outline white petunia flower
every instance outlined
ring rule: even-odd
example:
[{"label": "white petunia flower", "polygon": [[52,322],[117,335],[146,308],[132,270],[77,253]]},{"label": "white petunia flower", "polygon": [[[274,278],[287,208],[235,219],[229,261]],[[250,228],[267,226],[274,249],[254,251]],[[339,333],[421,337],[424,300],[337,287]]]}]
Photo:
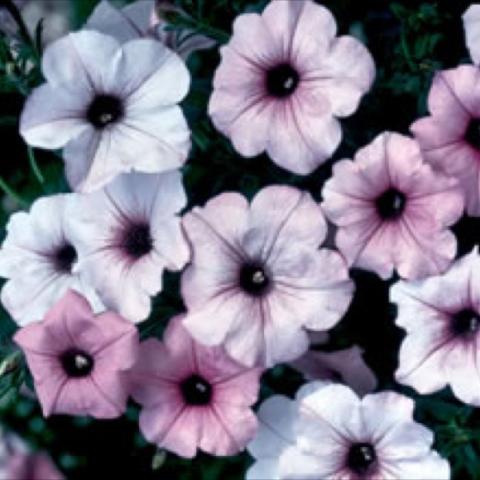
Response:
[{"label": "white petunia flower", "polygon": [[102,305],[92,288],[83,281],[77,270],[77,244],[67,221],[67,209],[75,194],[61,194],[38,199],[32,206],[29,213],[19,212],[12,215],[7,225],[7,235],[0,250],[0,276],[8,279],[1,292],[1,301],[14,320],[21,326],[42,320],[46,311],[62,297],[67,290],[73,289],[83,294],[97,311],[101,309]]},{"label": "white petunia flower", "polygon": [[67,179],[74,190],[88,192],[101,188],[119,174],[133,170],[149,173],[161,172],[177,168],[186,161],[190,145],[190,133],[181,109],[177,104],[188,92],[190,78],[186,66],[177,55],[157,41],[146,39],[133,40],[121,46],[114,38],[94,31],[81,31],[64,37],[52,44],[45,52],[42,62],[42,70],[47,82],[34,90],[26,102],[20,121],[20,132],[28,144],[41,148],[54,149],[65,147],[63,152]]},{"label": "white petunia flower", "polygon": [[164,269],[180,270],[189,259],[189,249],[181,229],[178,213],[187,203],[180,172],[173,171],[162,174],[152,175],[137,173],[124,174],[100,191],[76,197],[70,215],[72,229],[75,233],[78,242],[79,256],[79,270],[96,290],[106,306],[131,321],[138,322],[148,317],[150,310],[150,297],[162,290],[162,274]]},{"label": "white petunia flower", "polygon": [[260,426],[257,435],[247,448],[257,461],[247,472],[247,480],[335,480],[397,479],[435,480],[449,479],[450,469],[447,461],[431,450],[433,435],[430,430],[413,420],[414,401],[404,396],[393,392],[370,394],[360,399],[346,386],[321,382],[312,382],[302,387],[297,394],[295,402],[281,395],[272,396],[264,402],[258,413]]}]

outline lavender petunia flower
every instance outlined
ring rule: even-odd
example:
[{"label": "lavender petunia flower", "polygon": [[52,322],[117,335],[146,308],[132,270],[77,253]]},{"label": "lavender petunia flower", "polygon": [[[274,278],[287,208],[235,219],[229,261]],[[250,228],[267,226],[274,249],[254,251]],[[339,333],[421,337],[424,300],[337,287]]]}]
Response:
[{"label": "lavender petunia flower", "polygon": [[119,174],[134,170],[149,173],[161,172],[180,167],[186,160],[190,145],[189,130],[182,112],[177,104],[187,93],[190,81],[188,70],[178,56],[160,43],[149,39],[132,40],[121,46],[114,38],[94,31],[80,31],[63,37],[48,47],[42,59],[42,70],[47,83],[35,89],[26,102],[20,121],[20,132],[28,144],[41,148],[56,149],[63,147],[67,179],[74,190],[87,192],[101,188]]},{"label": "lavender petunia flower", "polygon": [[431,450],[433,435],[430,430],[413,420],[414,401],[404,396],[393,392],[370,394],[360,399],[346,386],[313,382],[302,387],[293,401],[283,396],[276,395],[266,400],[260,408],[258,415],[260,427],[255,438],[247,448],[256,461],[247,473],[246,480],[316,480],[320,478],[327,480],[340,479],[344,480],[377,479],[402,480],[406,479],[429,480],[449,480],[450,468],[447,461]]},{"label": "lavender petunia flower", "polygon": [[318,351],[310,350],[301,357],[290,364],[290,366],[302,373],[307,380],[329,380],[342,383],[350,387],[360,396],[362,396],[375,390],[377,383],[375,375],[367,365],[363,359],[362,351],[357,345],[349,348],[330,352]]},{"label": "lavender petunia flower", "polygon": [[374,271],[384,279],[388,279],[396,269],[401,277],[413,279],[445,271],[455,256],[457,245],[455,237],[448,227],[454,224],[462,215],[464,204],[463,194],[456,180],[436,172],[424,162],[419,147],[415,141],[399,134],[387,132],[380,135],[371,143],[357,152],[354,161],[343,160],[335,164],[333,176],[323,187],[323,208],[328,219],[337,226],[336,244],[350,265]]},{"label": "lavender petunia flower", "polygon": [[230,138],[236,150],[243,156],[250,157],[266,151],[276,164],[297,174],[309,174],[329,158],[339,145],[342,136],[341,127],[337,118],[351,115],[357,108],[361,98],[370,88],[375,76],[375,65],[367,49],[355,38],[348,36],[336,37],[336,26],[334,18],[326,8],[308,0],[284,1],[270,1],[261,15],[252,13],[240,15],[235,21],[231,41],[220,49],[222,60],[214,76],[214,90],[209,103],[209,113],[215,126]]},{"label": "lavender petunia flower", "polygon": [[181,229],[179,211],[187,204],[180,171],[173,171],[161,174],[130,173],[121,175],[100,191],[76,196],[70,212],[70,227],[75,236],[80,258],[78,269],[87,281],[95,288],[105,305],[133,322],[137,322],[148,318],[151,306],[151,297],[162,289],[162,276],[164,269],[179,270],[187,263],[190,254],[188,245]]},{"label": "lavender petunia flower", "polygon": [[106,312],[95,317],[86,299],[70,290],[46,315],[42,322],[28,325],[17,332],[14,337],[15,341],[24,351],[29,368],[33,376],[35,388],[45,416],[57,413],[76,415],[90,415],[97,418],[112,418],[120,416],[126,410],[127,390],[127,378],[125,372],[135,363],[138,347],[138,335],[134,325],[112,312]]},{"label": "lavender petunia flower", "polygon": [[428,105],[430,116],[418,120],[411,125],[411,130],[419,143],[425,160],[430,163],[432,167],[459,180],[466,198],[466,206],[468,214],[480,217],[480,79],[478,67],[470,65],[463,65],[453,69],[437,72],[433,80],[428,99]]},{"label": "lavender petunia flower", "polygon": [[476,247],[472,252],[454,263],[448,271],[442,275],[415,282],[399,282],[391,288],[391,301],[398,305],[397,324],[408,332],[401,346],[399,357],[399,367],[395,374],[397,381],[413,387],[422,394],[431,393],[450,385],[455,396],[463,402],[480,406],[480,307],[480,256]]},{"label": "lavender petunia flower", "polygon": [[327,330],[336,324],[347,310],[353,294],[353,283],[349,278],[345,262],[337,252],[319,248],[326,236],[326,223],[321,210],[308,193],[287,186],[271,186],[263,189],[255,196],[250,205],[242,195],[235,193],[224,193],[212,199],[202,208],[196,208],[184,216],[183,224],[192,248],[192,262],[182,276],[182,293],[188,312],[184,322],[186,327],[198,341],[207,345],[224,345],[228,353],[238,361],[247,365],[269,366],[296,358],[308,349],[308,339],[305,328],[313,330]]},{"label": "lavender petunia flower", "polygon": [[205,347],[195,342],[181,324],[181,316],[172,319],[164,335],[163,343],[153,338],[142,343],[138,361],[131,374],[133,398],[143,406],[140,416],[140,428],[147,439],[161,447],[188,458],[194,457],[198,449],[218,456],[233,455],[243,450],[248,441],[252,439],[257,427],[256,417],[250,407],[257,400],[261,370],[242,366],[228,357],[224,350],[218,347]]}]

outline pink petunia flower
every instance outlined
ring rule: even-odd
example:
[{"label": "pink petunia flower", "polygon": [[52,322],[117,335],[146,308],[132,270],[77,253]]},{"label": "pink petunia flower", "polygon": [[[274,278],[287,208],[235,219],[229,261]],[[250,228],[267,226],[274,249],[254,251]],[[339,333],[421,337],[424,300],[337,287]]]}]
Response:
[{"label": "pink petunia flower", "polygon": [[33,90],[26,102],[20,120],[20,133],[29,145],[49,149],[63,148],[67,180],[74,191],[91,192],[104,186],[119,174],[134,171],[158,173],[178,168],[185,163],[190,146],[190,131],[178,103],[187,95],[190,82],[190,75],[183,61],[174,53],[159,42],[149,39],[136,39],[121,45],[114,38],[92,30],[84,30],[66,35],[49,46],[42,57],[42,70],[47,82]]},{"label": "pink petunia flower", "polygon": [[135,363],[138,347],[138,333],[132,324],[113,312],[106,312],[95,317],[87,301],[77,293],[69,291],[46,315],[42,322],[28,325],[17,332],[14,337],[15,341],[24,351],[28,365],[34,379],[35,389],[45,416],[57,413],[76,415],[90,415],[97,418],[112,418],[120,416],[125,410],[128,393],[125,371]]},{"label": "pink petunia flower", "polygon": [[441,272],[447,268],[455,256],[457,245],[455,237],[448,228],[461,217],[464,206],[463,195],[457,181],[434,171],[423,160],[419,147],[414,140],[395,133],[387,132],[380,135],[370,144],[357,152],[354,161],[343,160],[335,164],[333,177],[324,185],[322,206],[329,220],[338,226],[335,243],[350,265],[374,271],[384,279],[389,279],[395,268],[401,277],[413,279]]},{"label": "pink petunia flower", "polygon": [[398,305],[397,324],[408,332],[401,346],[399,357],[399,366],[395,375],[398,382],[411,386],[422,394],[434,392],[450,385],[455,396],[463,402],[480,406],[480,257],[477,246],[472,252],[454,263],[448,271],[442,275],[415,282],[398,282],[391,289],[391,301]]},{"label": "pink petunia flower", "polygon": [[151,338],[141,344],[139,359],[131,374],[133,398],[143,406],[140,416],[140,428],[147,440],[181,456],[190,458],[195,456],[197,449],[219,456],[233,455],[244,449],[246,444],[253,436],[257,427],[256,417],[250,408],[257,399],[261,369],[247,368],[230,359],[220,347],[205,347],[195,342],[181,324],[181,316],[170,320],[162,342]]},{"label": "pink petunia flower", "polygon": [[363,352],[357,345],[349,348],[330,352],[310,350],[297,360],[291,362],[290,366],[302,373],[307,380],[329,380],[342,383],[350,387],[360,396],[362,396],[375,390],[377,386],[377,380],[375,375],[365,362],[363,358]]},{"label": "pink petunia flower", "polygon": [[285,1],[271,1],[261,15],[253,13],[240,15],[235,21],[231,41],[220,50],[222,59],[214,78],[214,90],[209,105],[209,113],[215,126],[231,139],[236,150],[243,156],[250,157],[265,151],[279,166],[298,174],[309,174],[330,157],[341,141],[341,127],[337,118],[351,115],[357,108],[361,98],[370,88],[375,76],[375,65],[367,49],[355,38],[348,36],[336,37],[336,23],[330,12],[324,7],[308,0]]},{"label": "pink petunia flower", "polygon": [[192,248],[192,262],[182,276],[182,294],[189,312],[185,319],[185,326],[198,341],[207,345],[223,344],[232,357],[244,364],[267,366],[299,357],[308,349],[308,339],[305,329],[327,330],[339,321],[349,306],[353,293],[353,283],[349,278],[345,262],[337,252],[319,248],[326,236],[326,222],[319,206],[308,193],[287,186],[271,186],[263,189],[255,196],[250,205],[242,195],[235,193],[224,193],[212,199],[202,208],[195,208],[183,217],[183,224]]},{"label": "pink petunia flower", "polygon": [[0,478],[5,478],[5,480],[64,480],[65,478],[61,472],[57,468],[47,454],[43,453],[34,453],[14,452],[7,460],[5,467],[5,477],[2,477],[0,472]]},{"label": "pink petunia flower", "polygon": [[76,196],[70,211],[70,227],[76,239],[79,256],[79,270],[87,281],[95,288],[105,305],[129,320],[136,322],[147,319],[151,308],[151,297],[162,290],[162,274],[164,269],[179,270],[187,263],[190,255],[188,244],[182,232],[178,212],[187,204],[180,171],[172,171],[161,174],[151,174],[133,173],[120,175],[111,183],[98,192]]},{"label": "pink petunia flower", "polygon": [[248,451],[257,460],[247,472],[246,480],[313,480],[322,479],[329,480],[340,479],[345,480],[376,479],[403,480],[407,479],[426,480],[449,480],[450,468],[447,461],[431,450],[433,435],[430,430],[413,420],[414,401],[393,391],[367,395],[360,400],[347,386],[313,382],[302,387],[293,401],[283,396],[275,395],[264,402],[258,412],[259,427],[256,437],[248,446]]},{"label": "pink petunia flower", "polygon": [[463,65],[456,68],[438,72],[434,77],[428,98],[428,105],[430,116],[418,120],[412,124],[411,129],[420,145],[424,158],[436,169],[459,179],[466,198],[466,207],[469,215],[480,216],[480,77],[478,73],[478,67],[470,65]]}]

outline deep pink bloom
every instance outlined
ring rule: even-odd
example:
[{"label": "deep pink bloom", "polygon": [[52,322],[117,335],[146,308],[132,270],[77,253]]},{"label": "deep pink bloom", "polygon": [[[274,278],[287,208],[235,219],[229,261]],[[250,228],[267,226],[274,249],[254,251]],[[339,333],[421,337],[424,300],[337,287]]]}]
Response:
[{"label": "deep pink bloom", "polygon": [[62,413],[76,415],[89,415],[99,418],[113,418],[122,414],[126,408],[127,392],[127,379],[125,373],[135,362],[138,346],[138,336],[134,325],[112,312],[106,312],[95,317],[86,299],[70,289],[65,296],[48,311],[43,321],[26,326],[16,333],[14,339],[24,352],[35,383],[35,389],[45,416],[55,413]]},{"label": "deep pink bloom", "polygon": [[297,174],[309,174],[330,157],[341,141],[342,133],[338,118],[351,115],[357,108],[361,98],[369,89],[375,76],[375,65],[367,49],[355,38],[348,36],[336,37],[336,22],[328,9],[311,1],[297,0],[293,1],[271,1],[262,14],[250,13],[238,16],[233,25],[233,35],[229,43],[220,50],[222,59],[214,78],[214,90],[209,105],[209,113],[215,126],[230,138],[237,151],[243,156],[252,157],[266,151],[275,163]]},{"label": "deep pink bloom", "polygon": [[307,380],[327,380],[344,383],[355,391],[358,395],[362,396],[375,390],[377,383],[376,377],[373,372],[364,361],[362,351],[357,345],[350,348],[329,352],[310,350],[289,365],[301,372]]},{"label": "deep pink bloom", "polygon": [[198,341],[207,345],[223,344],[232,357],[244,364],[267,366],[297,358],[308,349],[308,339],[305,329],[322,331],[333,327],[342,317],[349,305],[353,294],[353,284],[349,278],[345,262],[337,252],[319,248],[326,236],[326,223],[320,207],[307,192],[284,186],[269,186],[257,193],[250,205],[242,195],[235,193],[224,193],[212,199],[202,208],[195,208],[184,217],[183,224],[192,248],[192,262],[182,276],[182,294],[189,312],[185,319],[185,326]]},{"label": "deep pink bloom", "polygon": [[475,250],[454,263],[445,274],[415,282],[399,282],[391,288],[391,301],[398,305],[398,316],[396,323],[408,332],[402,344],[399,356],[399,367],[395,375],[398,382],[411,386],[422,394],[431,393],[450,385],[457,399],[480,407],[480,258],[477,247]]},{"label": "deep pink bloom", "polygon": [[44,453],[31,453],[18,451],[14,453],[7,459],[5,467],[5,473],[6,477],[1,477],[7,480],[62,480],[65,478],[53,463],[49,456]]},{"label": "deep pink bloom", "polygon": [[457,243],[454,235],[448,228],[460,218],[464,207],[463,195],[457,181],[434,171],[423,160],[418,144],[410,138],[395,133],[387,132],[380,135],[371,143],[357,152],[354,161],[343,160],[335,164],[333,177],[325,184],[323,191],[324,202],[322,206],[329,220],[337,226],[336,244],[350,265],[374,271],[384,279],[390,278],[395,268],[401,277],[413,279],[441,272],[447,268],[455,256]]},{"label": "deep pink bloom", "polygon": [[466,205],[468,213],[476,216],[480,215],[480,77],[478,67],[470,65],[463,65],[456,68],[439,72],[435,75],[428,98],[428,105],[430,116],[416,121],[411,127],[412,131],[419,143],[425,159],[435,168],[447,174],[457,177],[460,181],[466,196]]},{"label": "deep pink bloom", "polygon": [[181,317],[173,318],[164,334],[163,343],[151,338],[141,344],[139,359],[132,373],[132,395],[143,407],[140,417],[140,428],[147,440],[184,457],[194,457],[198,449],[218,456],[233,455],[242,450],[255,433],[257,426],[256,418],[250,407],[258,398],[260,369],[243,367],[227,356],[223,349],[216,347],[205,347],[195,342],[181,324]]}]

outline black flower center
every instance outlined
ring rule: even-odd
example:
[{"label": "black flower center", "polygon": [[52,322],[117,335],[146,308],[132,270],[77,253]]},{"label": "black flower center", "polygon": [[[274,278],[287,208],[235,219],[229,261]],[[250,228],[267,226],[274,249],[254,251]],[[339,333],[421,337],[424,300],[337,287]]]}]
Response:
[{"label": "black flower center", "polygon": [[122,244],[125,251],[130,257],[137,259],[149,253],[153,247],[153,240],[151,236],[149,224],[143,223],[138,223],[129,226],[129,228],[125,231]]},{"label": "black flower center", "polygon": [[260,296],[266,293],[270,286],[271,282],[269,277],[264,268],[258,264],[246,264],[241,267],[239,278],[240,287],[248,294],[256,296]]},{"label": "black flower center", "polygon": [[378,213],[382,219],[389,219],[389,220],[398,218],[403,212],[405,208],[406,202],[406,197],[403,193],[392,187],[391,187],[380,195],[375,202]]},{"label": "black flower center", "polygon": [[180,387],[185,403],[192,405],[205,405],[209,403],[211,399],[212,395],[212,386],[203,378],[197,374],[193,374],[182,382]]},{"label": "black flower center", "polygon": [[55,267],[57,271],[64,273],[70,273],[73,265],[77,259],[77,253],[75,249],[72,245],[67,243],[59,248],[53,255]]},{"label": "black flower center", "polygon": [[276,66],[267,71],[266,78],[266,88],[268,93],[273,96],[281,98],[291,95],[294,92],[298,85],[300,78],[298,72],[289,64],[285,63]]},{"label": "black flower center", "polygon": [[122,102],[119,98],[112,95],[104,94],[100,94],[95,97],[88,108],[86,115],[89,122],[97,129],[101,129],[112,123],[117,121],[124,115],[124,110]]},{"label": "black flower center", "polygon": [[362,475],[368,472],[370,468],[375,462],[377,457],[374,448],[371,444],[367,443],[356,443],[351,446],[347,458],[347,465],[350,470],[357,474]]},{"label": "black flower center", "polygon": [[465,140],[473,147],[480,150],[480,119],[471,119],[469,124],[465,133]]},{"label": "black flower center", "polygon": [[472,309],[468,308],[464,309],[453,315],[452,320],[451,326],[452,332],[455,336],[460,336],[465,337],[475,333],[479,330],[480,326],[480,315]]},{"label": "black flower center", "polygon": [[78,349],[73,348],[64,352],[60,357],[61,364],[66,374],[70,377],[78,378],[88,376],[94,368],[94,360],[92,356],[86,352]]}]

